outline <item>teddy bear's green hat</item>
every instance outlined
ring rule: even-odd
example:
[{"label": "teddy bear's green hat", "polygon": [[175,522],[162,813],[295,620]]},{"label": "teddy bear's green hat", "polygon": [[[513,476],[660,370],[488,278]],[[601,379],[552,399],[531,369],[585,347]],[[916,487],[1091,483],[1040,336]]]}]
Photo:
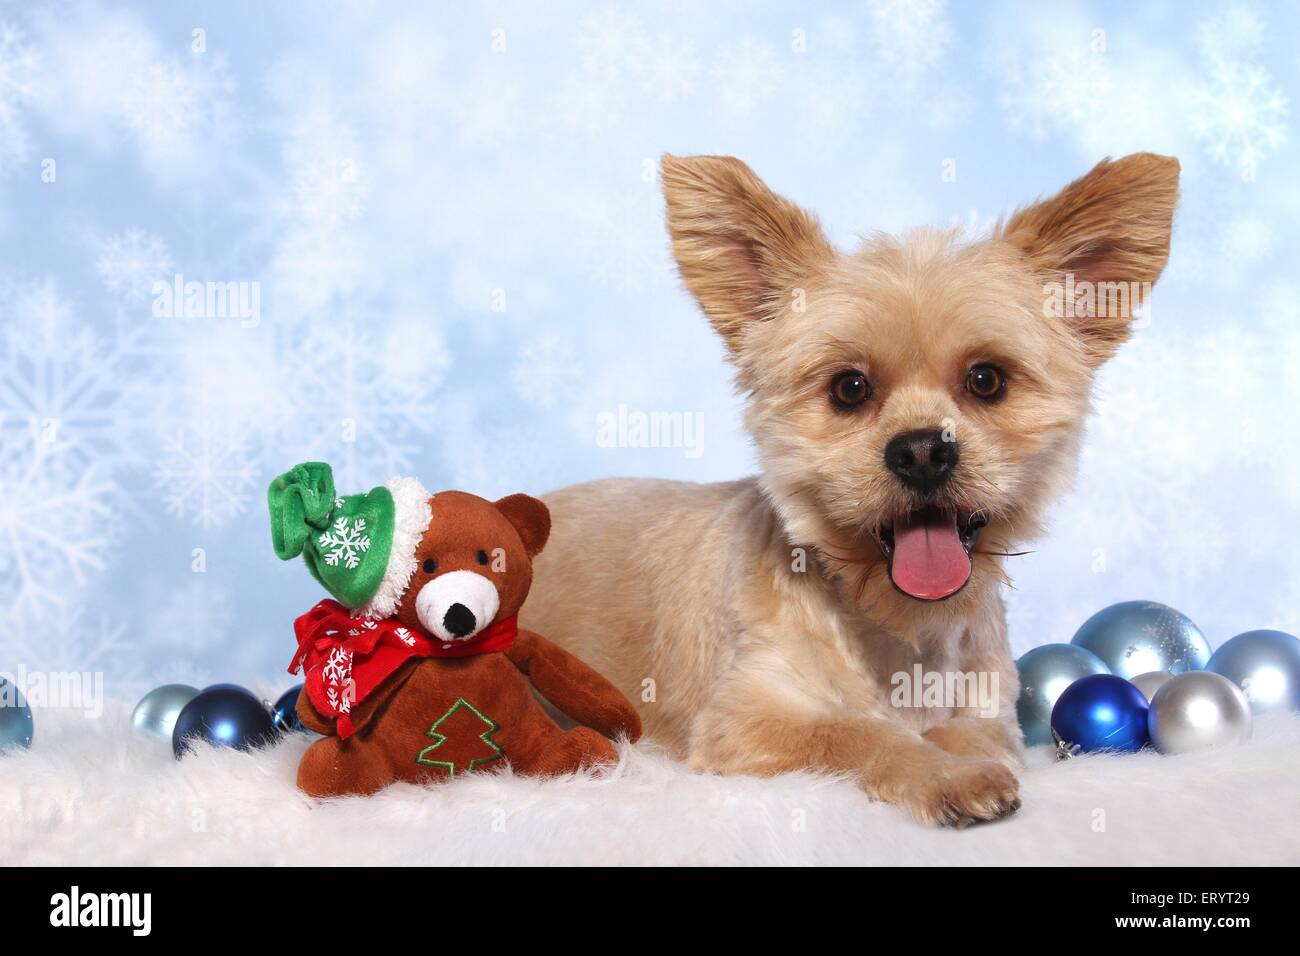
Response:
[{"label": "teddy bear's green hat", "polygon": [[365,493],[337,496],[330,465],[319,462],[302,463],[274,479],[267,492],[275,554],[285,561],[302,554],[312,575],[341,603],[363,616],[381,619],[394,614],[415,570],[415,551],[431,517],[428,491],[414,478],[398,477]]}]

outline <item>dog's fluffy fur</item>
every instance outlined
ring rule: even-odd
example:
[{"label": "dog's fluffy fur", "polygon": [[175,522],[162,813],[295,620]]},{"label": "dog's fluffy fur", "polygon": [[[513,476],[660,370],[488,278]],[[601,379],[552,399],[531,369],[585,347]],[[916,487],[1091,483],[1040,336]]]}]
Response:
[{"label": "dog's fluffy fur", "polygon": [[[726,343],[747,402],[747,422],[763,467],[758,478],[715,485],[611,479],[564,489],[548,497],[556,529],[523,616],[525,625],[553,636],[606,674],[639,705],[648,734],[701,769],[766,774],[808,767],[852,772],[869,796],[897,804],[921,822],[958,824],[999,817],[1017,808],[1020,742],[1014,707],[1017,685],[1000,593],[1004,556],[1041,530],[1044,509],[1072,476],[1095,371],[1125,339],[1140,297],[1062,318],[1044,317],[1047,282],[1154,284],[1167,259],[1180,168],[1173,158],[1142,154],[1102,163],[1054,197],[1022,209],[984,238],[966,243],[955,231],[919,230],[901,239],[873,236],[851,255],[834,251],[813,216],[775,194],[741,161],[725,157],[664,158],[662,170],[673,249],[683,280]],[[881,529],[925,504],[988,521],[970,555],[972,571],[967,586],[944,601],[918,601],[893,586]],[[981,718],[972,707],[898,708],[890,703],[891,677],[918,664],[928,672],[998,674],[1000,706],[996,719]],[[884,445],[902,432],[943,428],[955,435],[961,454],[948,482],[929,496],[910,489],[884,464]],[[847,369],[864,372],[873,389],[867,402],[846,412],[830,401],[830,383]],[[969,369],[985,362],[1005,373],[1006,397],[983,402],[964,387]]]}]

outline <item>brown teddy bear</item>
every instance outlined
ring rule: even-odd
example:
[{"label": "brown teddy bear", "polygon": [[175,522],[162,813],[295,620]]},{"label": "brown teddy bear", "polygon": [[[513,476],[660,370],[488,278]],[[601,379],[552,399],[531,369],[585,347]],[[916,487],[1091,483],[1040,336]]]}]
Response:
[{"label": "brown teddy bear", "polygon": [[[431,495],[413,478],[397,478],[363,495],[336,497],[329,465],[308,462],[275,479],[268,495],[276,554],[284,560],[302,554],[314,576],[339,600],[324,600],[294,623],[299,646],[289,672],[305,671],[305,685],[296,707],[304,725],[325,736],[308,748],[298,767],[298,787],[315,796],[374,792],[396,780],[450,779],[481,767],[508,765],[521,774],[558,774],[617,760],[611,736],[640,737],[640,719],[630,702],[601,675],[540,635],[518,629],[515,620],[532,584],[532,559],[542,550],[550,531],[550,513],[541,501],[519,493],[494,502],[456,490]],[[536,700],[532,688],[583,726],[563,731]]]}]

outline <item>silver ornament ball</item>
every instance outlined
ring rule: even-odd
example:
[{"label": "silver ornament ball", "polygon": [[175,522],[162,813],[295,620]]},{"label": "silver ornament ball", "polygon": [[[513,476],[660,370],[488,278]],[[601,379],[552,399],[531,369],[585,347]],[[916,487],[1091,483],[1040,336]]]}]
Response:
[{"label": "silver ornament ball", "polygon": [[1172,679],[1174,675],[1167,671],[1152,671],[1132,678],[1130,682],[1141,691],[1149,702],[1160,687]]},{"label": "silver ornament ball", "polygon": [[1179,754],[1214,746],[1245,741],[1251,736],[1253,722],[1249,704],[1241,689],[1221,675],[1206,671],[1198,671],[1177,675],[1158,690],[1153,697],[1148,714],[1148,727],[1151,739],[1157,750],[1166,754]]},{"label": "silver ornament ball", "polygon": [[1175,609],[1159,603],[1146,601],[1129,601],[1112,605],[1096,613],[1079,628],[1071,643],[1095,653],[1116,675],[1129,679],[1153,671],[1167,671],[1175,675],[1204,668],[1210,657],[1210,647],[1203,633],[1190,619]]},{"label": "silver ornament ball", "polygon": [[1284,632],[1273,630],[1255,630],[1240,634],[1226,642],[1213,654],[1206,669],[1223,676],[1242,689],[1254,714],[1276,711],[1300,711],[1300,639]]},{"label": "silver ornament ball", "polygon": [[141,735],[158,738],[171,742],[173,730],[179,713],[199,692],[197,688],[182,684],[168,684],[157,687],[146,694],[135,707],[131,720],[133,730]]},{"label": "silver ornament ball", "polygon": [[1062,692],[1079,678],[1094,674],[1105,674],[1109,672],[1103,661],[1087,650],[1068,644],[1045,644],[1027,651],[1017,662],[1020,690],[1017,705],[1017,714],[1026,745],[1052,744],[1051,716],[1054,705]]}]

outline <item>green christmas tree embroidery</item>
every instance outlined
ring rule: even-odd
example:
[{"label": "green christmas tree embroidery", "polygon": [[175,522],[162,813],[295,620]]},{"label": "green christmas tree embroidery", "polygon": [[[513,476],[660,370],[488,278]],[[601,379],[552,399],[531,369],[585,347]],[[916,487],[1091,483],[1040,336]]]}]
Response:
[{"label": "green christmas tree embroidery", "polygon": [[464,773],[503,757],[505,752],[491,737],[499,728],[498,724],[462,697],[426,731],[426,736],[434,738],[434,742],[420,751],[416,759],[417,764],[447,769],[449,777],[454,777],[458,769],[454,760],[437,760],[434,752],[452,736],[461,737],[486,727],[476,736],[491,751],[471,760],[459,770]]}]

